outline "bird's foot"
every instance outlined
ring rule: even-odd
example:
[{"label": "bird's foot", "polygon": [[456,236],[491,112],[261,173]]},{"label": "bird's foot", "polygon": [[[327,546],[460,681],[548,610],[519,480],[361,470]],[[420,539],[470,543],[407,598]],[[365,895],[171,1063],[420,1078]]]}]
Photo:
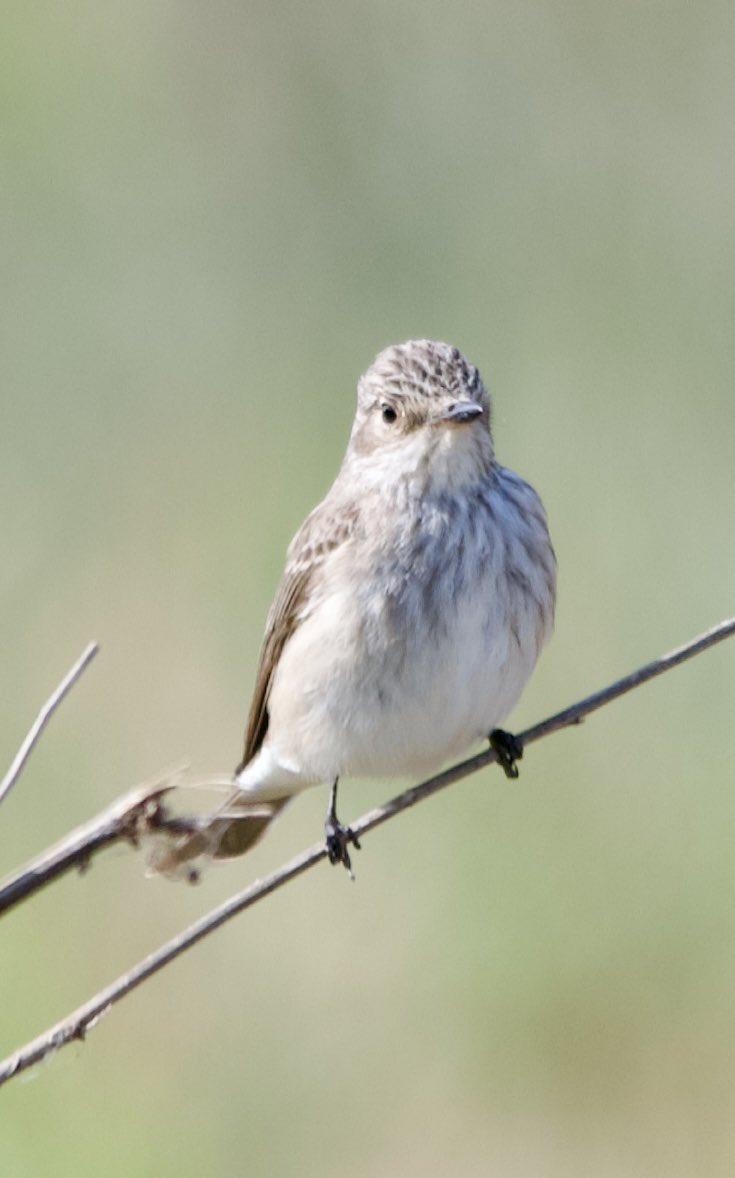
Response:
[{"label": "bird's foot", "polygon": [[341,863],[345,868],[353,880],[354,878],[348,846],[352,844],[356,849],[360,850],[360,844],[358,839],[351,828],[340,823],[335,814],[330,812],[325,823],[325,838],[327,851],[330,863],[334,865]]},{"label": "bird's foot", "polygon": [[331,864],[335,865],[341,863],[349,873],[350,878],[354,880],[348,847],[351,843],[356,849],[360,849],[360,844],[357,837],[349,827],[343,825],[337,817],[336,806],[338,779],[334,779],[330,792],[329,807],[324,827],[327,853]]},{"label": "bird's foot", "polygon": [[489,740],[490,746],[496,754],[498,761],[508,778],[516,779],[520,775],[516,762],[523,757],[523,745],[521,740],[513,734],[499,728],[494,730],[490,733]]},{"label": "bird's foot", "polygon": [[330,792],[330,807],[326,813],[326,821],[324,825],[324,837],[326,841],[326,852],[332,865],[341,862],[346,872],[350,872],[350,880],[356,879],[352,872],[352,864],[350,860],[350,852],[346,850],[351,844],[359,850],[359,844],[357,836],[349,826],[343,826],[337,817],[337,785],[339,777],[334,778]]}]

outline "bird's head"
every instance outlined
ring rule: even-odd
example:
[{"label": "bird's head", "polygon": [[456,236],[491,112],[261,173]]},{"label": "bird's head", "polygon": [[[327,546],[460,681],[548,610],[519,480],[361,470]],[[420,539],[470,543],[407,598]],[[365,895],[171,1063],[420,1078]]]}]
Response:
[{"label": "bird's head", "polygon": [[378,478],[392,474],[417,477],[438,490],[462,486],[484,476],[492,464],[493,450],[490,429],[490,399],[479,373],[454,346],[439,342],[417,339],[383,349],[358,383],[356,414],[347,454],[348,461],[358,462],[364,471],[368,463]]}]

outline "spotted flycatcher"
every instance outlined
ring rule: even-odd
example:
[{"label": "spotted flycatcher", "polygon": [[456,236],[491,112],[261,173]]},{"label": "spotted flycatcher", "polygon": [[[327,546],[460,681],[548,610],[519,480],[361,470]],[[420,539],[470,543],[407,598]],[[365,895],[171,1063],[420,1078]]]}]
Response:
[{"label": "spotted flycatcher", "polygon": [[496,727],[516,704],[553,626],[556,565],[541,501],[528,482],[496,461],[490,427],[490,399],[479,373],[454,346],[420,339],[384,349],[358,383],[356,415],[342,466],[325,498],[306,519],[288,549],[285,569],[267,620],[241,762],[235,771],[235,791],[217,818],[169,847],[159,869],[176,873],[201,854],[225,858],[248,850],[291,796],[318,782],[333,784],[325,832],[330,859],[349,867],[350,830],[338,822],[335,809],[337,779],[346,776],[399,777],[426,775],[483,739],[491,740],[507,773],[515,777],[519,742]]}]

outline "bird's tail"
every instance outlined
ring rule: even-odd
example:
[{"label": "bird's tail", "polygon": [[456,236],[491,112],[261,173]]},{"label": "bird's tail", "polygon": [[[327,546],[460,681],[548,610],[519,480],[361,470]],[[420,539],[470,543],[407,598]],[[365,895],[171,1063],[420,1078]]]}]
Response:
[{"label": "bird's tail", "polygon": [[258,842],[274,819],[291,799],[284,797],[261,805],[242,806],[243,814],[234,816],[224,821],[224,828],[218,842],[214,857],[219,859],[235,857],[243,854]]},{"label": "bird's tail", "polygon": [[174,822],[169,829],[161,830],[150,848],[148,856],[148,868],[151,873],[196,882],[204,865],[213,859],[224,859],[239,856],[250,850],[263,836],[270,824],[291,798],[285,797],[262,803],[247,802],[243,791],[237,790],[222,809],[211,815],[186,824],[186,830],[178,831]]}]

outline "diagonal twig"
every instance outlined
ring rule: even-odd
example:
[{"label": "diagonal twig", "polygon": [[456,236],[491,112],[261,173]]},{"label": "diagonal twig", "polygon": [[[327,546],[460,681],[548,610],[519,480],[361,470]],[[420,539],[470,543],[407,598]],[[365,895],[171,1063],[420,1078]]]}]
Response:
[{"label": "diagonal twig", "polygon": [[5,798],[17,780],[32,750],[53,713],[68,692],[78,679],[99,650],[98,643],[92,642],[86,648],[51,695],[44,704],[27,734],[7,772],[0,783],[0,803]]},{"label": "diagonal twig", "polygon": [[[87,1032],[121,999],[170,962],[236,915],[300,875],[327,856],[325,844],[317,844],[274,872],[251,885],[216,908],[158,949],[67,1017],[0,1063],[0,1085],[71,1041],[84,1039]],[[735,633],[735,617],[724,621],[687,643],[521,733],[519,738],[525,746],[559,730],[579,723],[584,717],[627,692],[698,654]],[[368,812],[351,826],[353,833],[360,836],[458,780],[497,760],[495,750],[489,749],[400,794],[387,803]]]},{"label": "diagonal twig", "polygon": [[86,870],[97,852],[120,841],[126,841],[136,846],[140,837],[166,822],[163,797],[176,786],[173,780],[163,780],[155,785],[143,785],[131,789],[90,820],[76,828],[2,883],[0,887],[0,916],[71,869]]}]

